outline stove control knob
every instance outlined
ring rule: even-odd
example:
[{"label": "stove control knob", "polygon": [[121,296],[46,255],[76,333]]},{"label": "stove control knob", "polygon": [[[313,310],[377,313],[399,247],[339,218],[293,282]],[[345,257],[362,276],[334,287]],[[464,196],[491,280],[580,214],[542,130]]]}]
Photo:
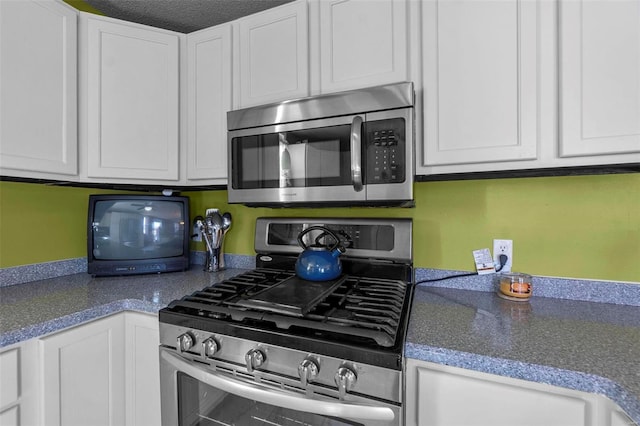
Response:
[{"label": "stove control knob", "polygon": [[195,342],[195,338],[191,332],[186,332],[177,337],[177,346],[178,352],[182,353],[187,352],[191,348],[192,348]]},{"label": "stove control knob", "polygon": [[341,366],[337,371],[334,378],[339,391],[339,395],[341,400],[345,397],[346,393],[352,389],[355,385],[357,380],[357,376],[355,372],[351,368],[346,366]]},{"label": "stove control knob", "polygon": [[202,342],[202,355],[203,359],[212,358],[220,349],[220,344],[214,337],[210,337]]},{"label": "stove control knob", "polygon": [[302,386],[306,388],[307,384],[315,380],[319,372],[319,366],[318,362],[315,358],[311,357],[307,357],[298,367],[298,371]]},{"label": "stove control knob", "polygon": [[253,349],[245,354],[245,360],[248,373],[252,373],[255,369],[260,367],[266,361],[266,357],[264,353],[259,349]]}]

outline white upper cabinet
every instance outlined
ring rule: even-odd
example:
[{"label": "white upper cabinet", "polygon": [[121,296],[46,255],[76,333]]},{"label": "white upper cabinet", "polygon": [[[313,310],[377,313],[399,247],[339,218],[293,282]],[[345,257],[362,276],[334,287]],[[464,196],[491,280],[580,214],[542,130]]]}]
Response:
[{"label": "white upper cabinet", "polygon": [[179,177],[179,49],[180,39],[177,33],[85,14],[81,14],[81,23],[86,25],[86,93],[87,97],[86,138],[87,178],[120,178],[132,181],[147,179],[161,181],[177,181]]},{"label": "white upper cabinet", "polygon": [[[312,68],[312,74],[319,72],[320,93],[325,93],[405,81],[409,80],[408,65],[408,29],[407,2],[402,0],[322,0],[319,2],[319,65]],[[312,50],[316,46],[312,42]]]},{"label": "white upper cabinet", "polygon": [[[560,1],[560,156],[578,156],[623,153],[640,153],[640,0],[597,1]],[[640,155],[636,155],[636,161],[640,161]]]},{"label": "white upper cabinet", "polygon": [[234,37],[234,49],[238,54],[235,63],[235,72],[238,79],[233,83],[239,93],[234,94],[234,108],[240,108],[307,96],[309,92],[309,63],[307,3],[300,0],[239,19],[235,24],[236,37]]},{"label": "white upper cabinet", "polygon": [[231,108],[231,68],[232,64],[231,45],[232,26],[228,24],[188,34],[187,38],[187,180],[198,182],[213,179],[227,179],[227,135],[226,114]]},{"label": "white upper cabinet", "polygon": [[[20,1],[0,1],[0,166],[2,175],[57,178],[65,180],[78,173],[77,148],[77,11],[62,2],[24,0]],[[53,174],[45,177],[37,172]]]},{"label": "white upper cabinet", "polygon": [[417,166],[427,166],[519,160],[533,160],[537,158],[538,128],[538,57],[537,40],[539,32],[537,1],[487,0],[437,1],[422,1],[422,52],[424,85],[423,140],[422,158],[418,159]]}]

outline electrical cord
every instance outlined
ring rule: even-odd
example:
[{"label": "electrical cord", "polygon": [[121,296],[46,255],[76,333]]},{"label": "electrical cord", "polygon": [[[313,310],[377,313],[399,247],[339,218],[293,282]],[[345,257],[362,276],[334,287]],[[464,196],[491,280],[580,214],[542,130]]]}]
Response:
[{"label": "electrical cord", "polygon": [[508,259],[507,255],[503,254],[500,254],[499,257],[499,266],[496,270],[496,272],[500,272],[504,267],[506,264],[508,260]]},{"label": "electrical cord", "polygon": [[[418,284],[441,281],[454,278],[470,276],[478,275],[477,271],[472,273],[457,274],[449,276],[433,279],[429,279],[421,280],[415,283],[416,285]],[[504,254],[499,255],[499,261],[500,265],[496,270],[496,272],[500,272],[504,267],[508,261],[508,257]]]}]

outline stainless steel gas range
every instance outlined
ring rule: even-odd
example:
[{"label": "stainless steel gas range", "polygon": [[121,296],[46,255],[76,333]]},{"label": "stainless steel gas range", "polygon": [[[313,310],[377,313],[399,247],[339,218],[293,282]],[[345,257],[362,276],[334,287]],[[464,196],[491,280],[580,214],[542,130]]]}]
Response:
[{"label": "stainless steel gas range", "polygon": [[[162,423],[167,425],[403,425],[403,347],[413,291],[411,219],[397,219],[258,218],[255,233],[256,268],[175,301],[160,312]],[[346,250],[341,257],[343,272],[337,279],[324,282],[305,281],[296,276],[294,266],[301,249],[296,238],[302,231],[317,225],[327,227],[337,235]],[[311,230],[304,235],[308,241],[321,244],[329,237],[320,231]]]}]

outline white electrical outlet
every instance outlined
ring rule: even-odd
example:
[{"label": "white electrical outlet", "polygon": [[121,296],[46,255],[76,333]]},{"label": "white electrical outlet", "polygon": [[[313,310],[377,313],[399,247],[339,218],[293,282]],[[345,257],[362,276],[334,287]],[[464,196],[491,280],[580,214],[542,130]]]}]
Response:
[{"label": "white electrical outlet", "polygon": [[512,268],[513,262],[513,240],[494,239],[493,252],[493,257],[496,268],[497,271],[500,266],[500,255],[503,254],[507,256],[507,261],[503,267],[499,272],[510,272]]}]

